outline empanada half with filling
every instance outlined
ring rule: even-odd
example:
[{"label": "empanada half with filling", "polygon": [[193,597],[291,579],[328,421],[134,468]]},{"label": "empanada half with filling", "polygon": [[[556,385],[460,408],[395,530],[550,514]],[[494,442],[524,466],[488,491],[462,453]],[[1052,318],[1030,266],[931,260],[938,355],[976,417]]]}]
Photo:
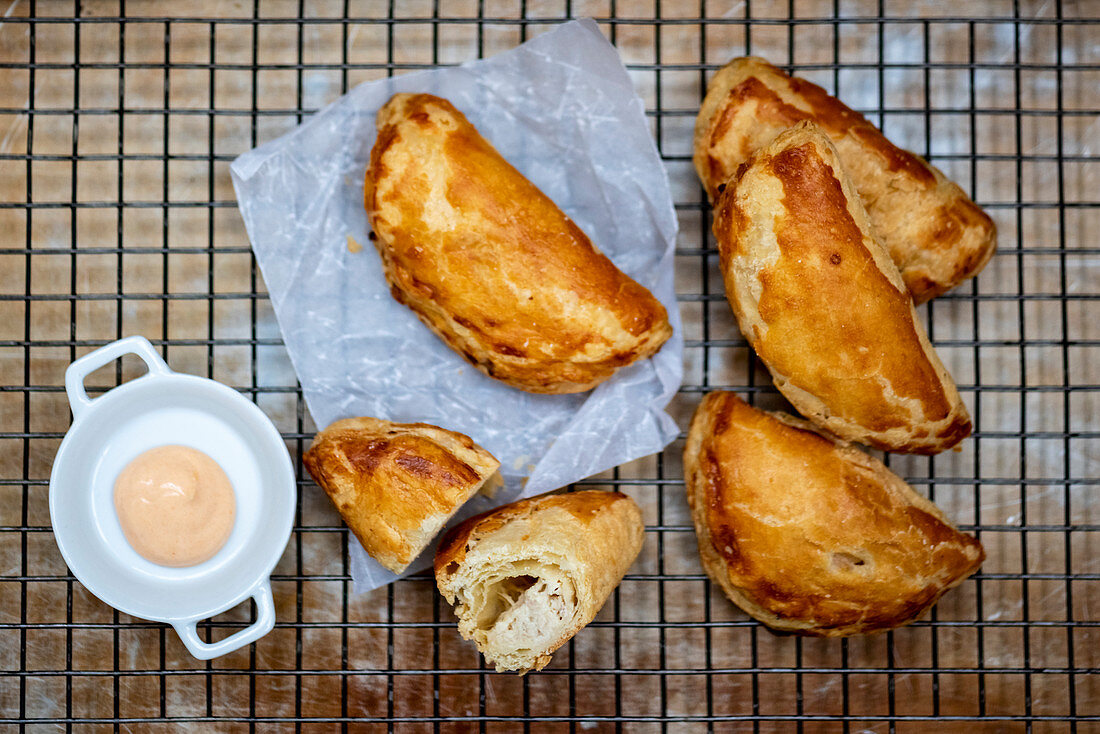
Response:
[{"label": "empanada half with filling", "polygon": [[632,499],[618,492],[581,491],[566,494],[546,495],[513,503],[470,519],[451,529],[438,548],[435,563],[436,581],[441,594],[455,607],[460,635],[475,642],[478,649],[497,670],[525,672],[543,669],[554,653],[594,618],[642,549],[644,530],[640,509]]}]

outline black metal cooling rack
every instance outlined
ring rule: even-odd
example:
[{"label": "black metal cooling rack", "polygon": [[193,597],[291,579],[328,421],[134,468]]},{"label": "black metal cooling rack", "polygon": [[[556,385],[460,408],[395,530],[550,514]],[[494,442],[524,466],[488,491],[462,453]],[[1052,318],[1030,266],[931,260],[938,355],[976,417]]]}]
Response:
[{"label": "black metal cooling rack", "polygon": [[[186,728],[201,731],[1100,731],[1100,501],[1096,500],[1100,437],[1100,256],[1095,143],[1100,111],[1100,17],[1091,3],[998,1],[961,5],[878,2],[512,2],[152,3],[14,2],[0,22],[0,443],[0,727],[21,731],[129,731]],[[581,483],[618,488],[637,497],[647,514],[647,549],[598,619],[558,654],[548,670],[522,678],[493,674],[459,637],[429,575],[421,575],[367,595],[352,595],[343,524],[299,467],[300,502],[290,546],[273,579],[279,620],[275,632],[251,648],[208,663],[195,662],[166,628],[111,611],[80,588],[56,553],[45,507],[50,462],[69,421],[61,375],[69,360],[129,332],[147,334],[175,368],[222,379],[250,396],[275,419],[295,456],[314,434],[228,187],[227,163],[360,81],[495,54],[568,17],[592,15],[620,51],[638,86],[671,177],[680,223],[676,281],[686,329],[686,382],[670,408],[683,427],[702,392],[731,387],[764,404],[779,400],[732,323],[717,274],[708,210],[690,165],[690,130],[706,79],[729,56],[757,52],[839,93],[876,90],[864,112],[963,184],[999,223],[1001,250],[984,274],[928,307],[929,331],[971,407],[977,431],[958,454],[927,459],[890,457],[892,466],[987,544],[986,567],[912,627],[872,638],[828,642],[775,637],[734,609],[701,574],[683,499],[678,440],[666,452]],[[207,634],[224,635],[248,623],[249,610],[237,609],[207,624]],[[98,377],[101,391],[134,374],[127,362]]]}]

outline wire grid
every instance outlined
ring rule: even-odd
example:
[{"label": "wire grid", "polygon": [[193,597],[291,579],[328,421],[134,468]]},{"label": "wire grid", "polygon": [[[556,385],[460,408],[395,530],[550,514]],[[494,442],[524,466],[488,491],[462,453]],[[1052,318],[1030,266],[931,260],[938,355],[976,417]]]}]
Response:
[{"label": "wire grid", "polygon": [[[0,642],[0,727],[21,731],[708,731],[1099,731],[1100,504],[1097,500],[1100,390],[1100,256],[1095,145],[1100,96],[1100,23],[1095,4],[998,0],[955,6],[901,2],[518,2],[119,3],[14,2],[0,22]],[[989,558],[982,570],[911,627],[874,637],[826,641],[773,636],[733,607],[702,575],[682,490],[681,439],[662,453],[581,483],[629,492],[644,508],[648,534],[643,554],[595,622],[558,653],[548,670],[522,678],[488,672],[424,574],[366,595],[352,595],[344,526],[298,462],[300,499],[290,544],[273,578],[279,624],[257,644],[212,662],[196,662],[167,628],[112,611],[72,579],[53,542],[47,505],[49,465],[69,422],[62,371],[76,357],[122,335],[145,333],[175,369],[220,379],[252,397],[275,421],[296,457],[314,433],[236,209],[227,169],[234,156],[291,128],[309,113],[360,81],[495,54],[574,16],[595,16],[631,71],[670,175],[680,222],[676,279],[687,339],[685,385],[669,408],[684,428],[702,392],[733,388],[762,405],[782,405],[736,328],[723,295],[706,203],[690,166],[691,128],[708,76],[731,56],[755,52],[809,77],[859,107],[900,143],[929,157],[992,213],[1000,230],[1000,251],[983,275],[925,307],[930,334],[972,411],[977,430],[960,451],[933,458],[887,457],[892,467],[985,542]],[[141,372],[125,360],[89,379],[100,392]],[[240,607],[205,625],[218,638],[249,623],[251,611]]]}]

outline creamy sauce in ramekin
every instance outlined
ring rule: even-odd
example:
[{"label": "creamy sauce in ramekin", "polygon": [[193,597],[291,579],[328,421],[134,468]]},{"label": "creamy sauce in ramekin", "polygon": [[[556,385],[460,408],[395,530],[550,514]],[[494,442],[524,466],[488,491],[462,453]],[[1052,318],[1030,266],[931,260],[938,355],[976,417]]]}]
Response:
[{"label": "creamy sauce in ramekin", "polygon": [[214,556],[228,540],[234,524],[236,502],[232,485],[222,468],[203,452],[182,445],[167,445],[151,449],[139,455],[124,468],[115,481],[114,504],[125,537],[137,553],[156,564],[179,567],[196,565]]}]

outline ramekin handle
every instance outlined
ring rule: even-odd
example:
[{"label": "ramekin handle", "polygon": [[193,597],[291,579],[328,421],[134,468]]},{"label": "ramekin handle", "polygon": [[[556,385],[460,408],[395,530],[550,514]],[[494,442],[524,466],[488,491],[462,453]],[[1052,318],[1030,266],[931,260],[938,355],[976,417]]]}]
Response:
[{"label": "ramekin handle", "polygon": [[257,606],[257,620],[250,626],[226,638],[214,643],[206,643],[198,637],[196,626],[201,619],[192,619],[172,624],[189,652],[197,659],[206,660],[227,654],[253,642],[265,635],[273,629],[275,620],[275,609],[269,579],[264,579],[252,594]]},{"label": "ramekin handle", "polygon": [[65,387],[74,418],[90,406],[93,401],[88,395],[84,386],[84,380],[90,373],[111,362],[127,354],[135,354],[145,362],[150,373],[170,374],[172,371],[145,337],[139,336],[130,336],[106,345],[76,360],[67,368],[65,376]]}]

